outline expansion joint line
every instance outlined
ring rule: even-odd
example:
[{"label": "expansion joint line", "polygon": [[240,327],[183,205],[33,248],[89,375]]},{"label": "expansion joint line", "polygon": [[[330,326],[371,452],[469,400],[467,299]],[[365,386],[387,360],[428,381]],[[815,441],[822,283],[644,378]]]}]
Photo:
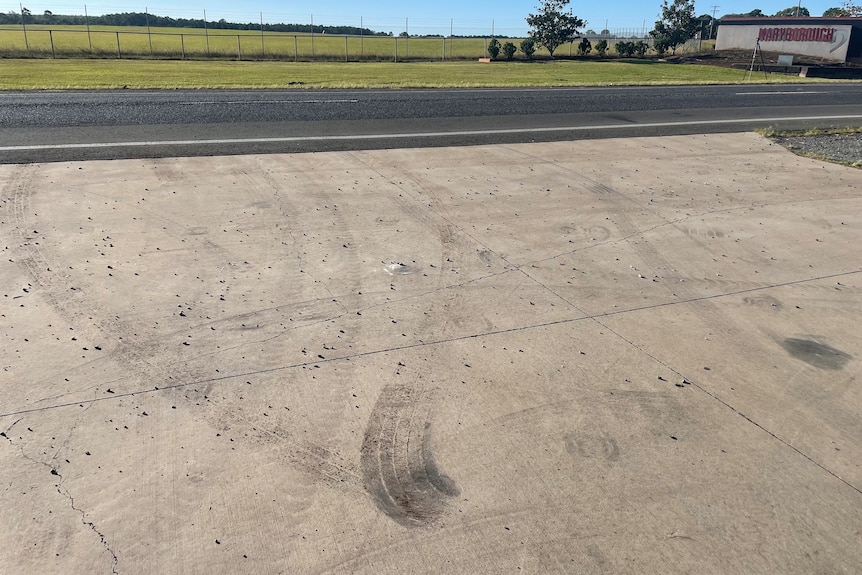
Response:
[{"label": "expansion joint line", "polygon": [[347,355],[272,367],[158,387],[137,390],[89,399],[45,406],[20,409],[10,412],[0,413],[0,418],[52,410],[66,407],[90,405],[98,402],[118,400],[124,398],[199,385],[211,384],[235,379],[308,367],[342,361],[349,361],[394,352],[420,348],[526,331],[579,322],[661,308],[694,303],[800,284],[862,273],[861,269],[781,283],[686,299],[591,315],[590,314],[482,332],[466,334],[438,340],[424,341],[354,353]]},{"label": "expansion joint line", "polygon": [[845,479],[781,437],[739,410],[735,407],[698,383],[691,378],[684,375],[678,370],[627,338],[604,323],[598,318],[592,318],[606,329],[635,349],[691,384],[695,388],[702,392],[748,422],[767,434],[811,463],[859,494],[862,495],[862,490]]},{"label": "expansion joint line", "polygon": [[[598,316],[589,316],[589,318],[627,344],[679,376],[690,382],[696,388],[724,406],[776,440],[861,495],[862,489],[857,487],[817,461],[807,454],[750,417],[741,412],[735,407],[697,383],[690,378],[684,376],[676,369],[652,354],[603,322]],[[519,267],[518,270],[546,290],[582,313],[585,313],[574,304],[541,282]],[[519,150],[513,150],[541,162],[550,163],[545,159],[536,157]],[[850,274],[858,273],[862,270],[856,270]],[[556,167],[567,169],[554,163]],[[589,181],[594,181],[589,178],[584,178]],[[710,298],[697,298],[701,299],[712,299]]]}]

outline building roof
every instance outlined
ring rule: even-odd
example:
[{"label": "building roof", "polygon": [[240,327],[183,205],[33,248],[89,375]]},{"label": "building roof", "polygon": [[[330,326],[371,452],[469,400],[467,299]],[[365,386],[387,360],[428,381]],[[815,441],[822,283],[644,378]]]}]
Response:
[{"label": "building roof", "polygon": [[855,25],[862,26],[862,17],[735,17],[733,18],[722,18],[718,19],[722,25],[752,25],[756,24],[779,25],[814,25],[818,26],[831,25]]}]

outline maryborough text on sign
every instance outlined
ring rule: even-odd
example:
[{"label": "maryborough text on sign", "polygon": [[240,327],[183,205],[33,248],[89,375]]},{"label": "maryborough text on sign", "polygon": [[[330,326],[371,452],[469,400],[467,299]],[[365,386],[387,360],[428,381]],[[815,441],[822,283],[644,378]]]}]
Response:
[{"label": "maryborough text on sign", "polygon": [[824,42],[829,43],[833,42],[835,28],[760,28],[758,40],[768,42]]}]

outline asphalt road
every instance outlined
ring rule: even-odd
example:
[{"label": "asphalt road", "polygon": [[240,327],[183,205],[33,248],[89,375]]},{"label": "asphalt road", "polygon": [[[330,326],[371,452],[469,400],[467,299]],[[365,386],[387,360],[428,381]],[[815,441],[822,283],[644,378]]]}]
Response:
[{"label": "asphalt road", "polygon": [[738,85],[730,86],[464,90],[190,91],[113,91],[0,93],[0,163],[120,158],[319,151],[397,147],[442,146],[741,131],[770,126],[782,129],[862,125],[862,84],[809,84],[805,85]]}]

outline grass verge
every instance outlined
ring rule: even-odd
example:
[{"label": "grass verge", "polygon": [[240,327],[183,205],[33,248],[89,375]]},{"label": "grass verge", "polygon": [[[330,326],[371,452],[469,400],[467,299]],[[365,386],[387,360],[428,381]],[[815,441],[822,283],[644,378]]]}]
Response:
[{"label": "grass verge", "polygon": [[[550,61],[481,63],[467,62],[345,63],[121,60],[79,60],[3,59],[0,90],[111,89],[123,88],[138,89],[297,88],[418,88],[529,87],[724,84],[744,83],[744,72],[714,66],[669,64],[652,61]],[[768,83],[802,83],[815,81],[792,76],[770,75]]]}]

